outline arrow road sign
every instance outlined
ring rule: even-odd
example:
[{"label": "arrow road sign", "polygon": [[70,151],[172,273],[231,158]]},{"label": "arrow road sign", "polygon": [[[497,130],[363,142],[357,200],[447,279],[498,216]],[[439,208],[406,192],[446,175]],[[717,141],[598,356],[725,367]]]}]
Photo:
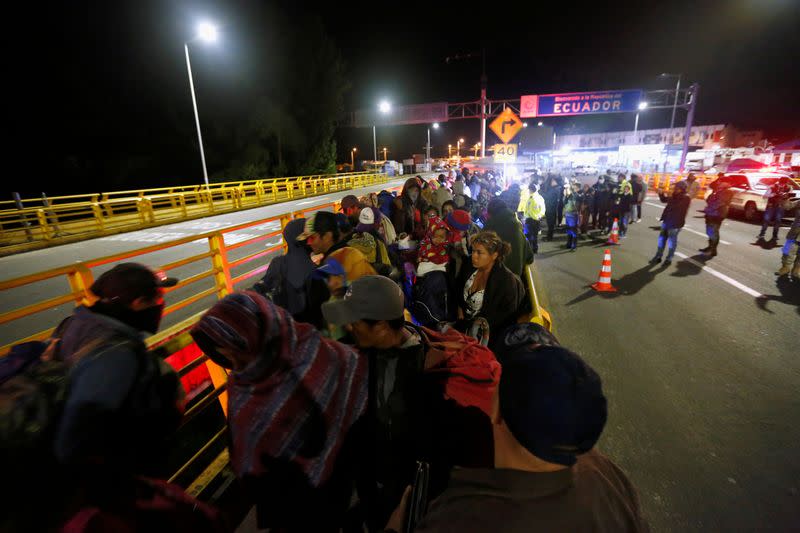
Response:
[{"label": "arrow road sign", "polygon": [[514,138],[523,127],[522,121],[507,107],[490,125],[491,130],[499,137],[504,144],[508,144],[510,140]]}]

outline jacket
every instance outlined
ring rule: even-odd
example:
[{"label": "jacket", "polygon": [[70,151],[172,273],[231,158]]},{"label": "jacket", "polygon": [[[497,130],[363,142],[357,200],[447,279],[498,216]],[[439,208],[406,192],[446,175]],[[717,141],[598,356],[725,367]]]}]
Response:
[{"label": "jacket", "polygon": [[529,196],[527,203],[524,209],[525,218],[531,218],[538,221],[544,218],[546,210],[545,200],[538,191]]},{"label": "jacket", "polygon": [[182,414],[183,391],[175,373],[169,365],[147,351],[142,333],[124,323],[101,312],[104,308],[101,303],[91,307],[79,306],[64,325],[55,357],[66,362],[69,367],[70,389],[54,440],[54,449],[57,459],[63,463],[82,462],[90,457],[100,457],[113,461],[117,460],[135,469],[136,460],[148,461],[153,458],[149,454],[176,428]]},{"label": "jacket", "polygon": [[649,526],[643,517],[637,492],[622,470],[600,453],[593,450],[580,456],[573,467],[552,472],[531,472],[509,469],[454,469],[448,487],[441,496],[430,504],[427,514],[414,530],[419,533],[452,531],[462,533],[501,531],[511,533],[537,531],[561,532],[608,531],[632,533],[649,531]]},{"label": "jacket", "polygon": [[[399,233],[406,233],[410,235],[415,235],[417,239],[421,238],[423,234],[421,216],[422,212],[426,206],[426,202],[422,196],[419,184],[416,178],[410,178],[405,182],[400,196],[394,200],[393,210],[391,220],[395,230]],[[416,202],[412,202],[409,193],[409,189],[415,187],[420,190],[420,194]]]},{"label": "jacket", "polygon": [[522,276],[525,265],[529,264],[533,262],[533,254],[530,245],[523,232],[522,226],[514,212],[507,208],[503,208],[488,219],[484,227],[484,231],[495,231],[501,239],[511,245],[511,253],[504,259],[504,264],[510,271],[518,276]]},{"label": "jacket", "polygon": [[734,194],[729,188],[715,190],[707,199],[707,204],[705,210],[705,216],[712,221],[722,221],[727,217],[729,206]]},{"label": "jacket", "polygon": [[[482,307],[475,316],[485,318],[490,325],[490,339],[496,339],[503,330],[516,321],[522,310],[525,297],[525,290],[520,277],[510,271],[505,265],[496,263],[489,275],[485,289]],[[465,285],[475,269],[470,262],[465,262],[456,283],[457,294],[455,295],[462,309],[467,306],[463,295]]]},{"label": "jacket", "polygon": [[[666,199],[667,204],[660,219],[664,224],[664,229],[681,229],[685,224],[685,219],[692,199],[686,194],[673,195]],[[663,201],[665,197],[661,195]]]},{"label": "jacket", "polygon": [[[369,513],[368,522],[373,529],[382,530],[407,485],[412,483],[417,459],[431,463],[430,494],[436,494],[445,488],[448,470],[456,465],[492,465],[493,453],[490,419],[479,405],[489,400],[499,377],[499,364],[494,372],[494,378],[474,383],[486,391],[476,403],[469,400],[475,394],[458,394],[464,389],[452,380],[458,381],[460,372],[467,376],[485,377],[494,358],[488,349],[480,347],[489,358],[463,360],[456,357],[453,361],[458,364],[450,373],[441,371],[449,365],[439,357],[432,357],[429,365],[427,357],[442,349],[440,341],[453,341],[435,332],[407,323],[405,327],[410,339],[402,346],[386,349],[366,348],[361,352],[369,361],[369,399],[361,445],[358,493]],[[459,352],[471,353],[460,348]]]}]

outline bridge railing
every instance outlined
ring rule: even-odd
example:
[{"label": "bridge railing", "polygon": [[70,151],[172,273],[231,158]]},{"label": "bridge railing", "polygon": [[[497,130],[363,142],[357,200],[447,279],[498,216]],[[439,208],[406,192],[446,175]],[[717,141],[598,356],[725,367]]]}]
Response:
[{"label": "bridge railing", "polygon": [[349,189],[387,181],[386,175],[373,173],[350,173],[334,175],[319,175],[219,183],[212,184],[125,191],[48,198],[46,202],[42,199],[22,199],[22,209],[16,207],[15,202],[7,201],[0,202],[0,254],[14,253],[106,235],[139,229],[270,204],[290,199]]},{"label": "bridge railing", "polygon": [[[175,439],[197,439],[197,431],[192,428],[192,423],[199,418],[217,414],[212,429],[206,433],[211,439],[197,444],[197,449],[184,450],[169,480],[185,486],[190,494],[198,496],[228,463],[224,417],[227,409],[226,387],[227,371],[213,362],[194,344],[189,332],[211,303],[241,288],[248,286],[253,278],[264,273],[269,265],[268,257],[283,249],[282,230],[292,218],[305,217],[308,212],[327,209],[338,211],[338,201],[251,222],[60,267],[0,282],[0,291],[12,291],[44,284],[66,281],[69,290],[0,313],[0,327],[10,328],[18,337],[0,348],[0,357],[7,355],[12,345],[25,341],[46,339],[52,334],[54,326],[28,334],[34,320],[42,321],[42,313],[51,312],[64,305],[92,304],[96,299],[89,289],[95,279],[94,270],[115,263],[132,260],[152,265],[159,271],[177,273],[189,271],[190,275],[179,275],[179,284],[165,290],[165,318],[187,309],[192,313],[147,339],[149,349],[172,364],[183,381],[193,373],[202,372],[201,383],[211,382],[195,395],[189,390],[192,402],[183,419]],[[541,305],[534,280],[533,265],[528,265],[525,278],[532,308],[529,319],[552,330],[551,316]],[[369,175],[330,179],[321,177],[315,185],[326,190],[341,190],[369,182]],[[177,252],[180,259],[156,266],[150,257],[156,257],[164,251]],[[232,238],[234,233],[249,230],[258,232],[244,239]],[[288,185],[296,192],[295,184],[282,180],[274,186],[281,188]],[[315,188],[314,180],[302,180],[302,187]],[[258,190],[245,183],[241,188],[258,195]],[[67,314],[61,311],[58,320]],[[246,196],[235,194],[238,199]]]},{"label": "bridge railing", "polygon": [[[660,192],[669,193],[677,182],[685,179],[688,173],[648,173],[646,174],[641,174],[644,180],[650,188]],[[703,199],[710,183],[717,179],[717,175],[694,173],[700,186],[696,199]]]}]

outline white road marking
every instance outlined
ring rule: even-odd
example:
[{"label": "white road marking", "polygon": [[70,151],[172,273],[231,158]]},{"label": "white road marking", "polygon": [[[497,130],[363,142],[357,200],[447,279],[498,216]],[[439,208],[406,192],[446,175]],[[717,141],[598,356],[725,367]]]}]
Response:
[{"label": "white road marking", "polygon": [[662,209],[666,208],[665,207],[664,205],[655,204],[650,202],[645,202],[645,204]]},{"label": "white road marking", "polygon": [[308,201],[297,202],[296,205],[306,205],[316,203],[318,203],[318,200],[306,200]]},{"label": "white road marking", "polygon": [[675,255],[702,269],[703,270],[755,298],[759,298],[763,296],[762,294],[730,277],[717,271],[714,269],[694,260],[681,252],[676,251]]}]

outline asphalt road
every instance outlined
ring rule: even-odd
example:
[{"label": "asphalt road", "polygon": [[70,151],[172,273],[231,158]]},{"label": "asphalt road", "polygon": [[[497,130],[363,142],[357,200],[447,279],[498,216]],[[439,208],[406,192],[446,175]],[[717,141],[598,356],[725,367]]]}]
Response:
[{"label": "asphalt road", "polygon": [[[759,226],[732,219],[724,223],[718,257],[704,262],[697,249],[706,246],[700,201],[693,201],[686,228],[679,235],[678,254],[670,267],[648,265],[655,252],[662,203],[652,195],[645,206],[642,222],[631,226],[620,246],[608,247],[603,237],[580,242],[577,252],[565,251],[563,230],[552,243],[542,243],[535,263],[561,343],[582,355],[602,376],[611,414],[599,446],[626,470],[640,490],[644,508],[654,531],[800,531],[800,344],[800,283],[777,282],[773,273],[780,264],[780,248],[765,249],[754,242]],[[606,247],[612,249],[612,277],[617,293],[597,293],[587,286],[597,280]],[[782,244],[787,228],[781,230]]]},{"label": "asphalt road", "polygon": [[[360,195],[400,185],[410,176],[404,176],[384,184],[291,201],[273,205],[79,242],[0,258],[0,279],[6,280],[70,264],[139,249],[155,244],[183,238],[249,222],[268,218],[292,211],[304,210],[340,199],[346,194]],[[74,306],[68,303],[4,325],[0,325],[0,346],[55,326],[72,312]],[[0,292],[0,313],[70,292],[67,277],[58,278]],[[199,240],[184,245],[130,259],[155,267],[208,251],[208,240]],[[162,329],[212,306],[217,297],[213,294],[163,318]],[[226,234],[225,241],[228,245],[280,229],[279,221],[273,221],[265,224]],[[168,306],[212,287],[213,279],[207,278],[169,293],[165,299]],[[280,243],[280,236],[267,241],[241,247],[229,253],[228,260],[232,261]],[[210,259],[206,259],[172,270],[169,274],[183,279],[211,269]],[[232,275],[237,276],[267,263],[273,256],[269,255],[233,269]],[[109,264],[92,269],[95,278],[115,265]],[[248,288],[259,278],[252,278],[241,283],[237,288]]]}]

